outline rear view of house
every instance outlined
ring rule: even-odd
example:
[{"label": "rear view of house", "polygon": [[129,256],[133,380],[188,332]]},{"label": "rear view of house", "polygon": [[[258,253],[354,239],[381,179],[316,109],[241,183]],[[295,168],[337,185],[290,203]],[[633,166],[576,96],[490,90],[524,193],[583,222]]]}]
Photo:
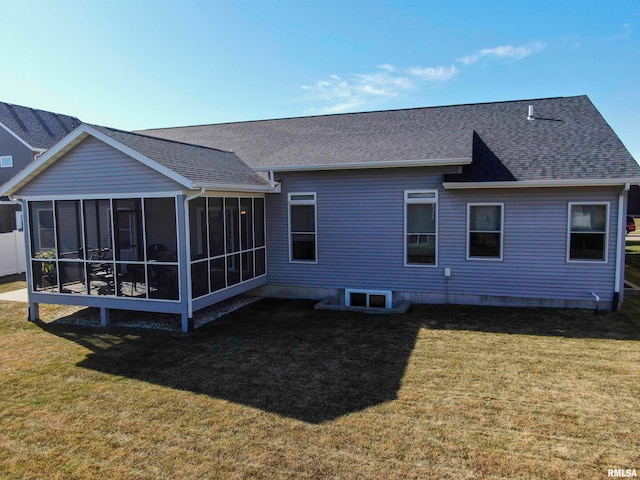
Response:
[{"label": "rear view of house", "polygon": [[85,124],[76,129],[3,188],[3,193],[22,200],[27,214],[31,316],[36,319],[38,303],[65,303],[101,307],[104,324],[111,308],[171,312],[181,315],[183,331],[190,330],[194,311],[243,292],[279,297],[330,298],[345,305],[389,308],[401,302],[584,307],[616,307],[622,300],[624,218],[628,186],[640,183],[640,168],[586,96],[309,117],[164,129],[133,133]]}]

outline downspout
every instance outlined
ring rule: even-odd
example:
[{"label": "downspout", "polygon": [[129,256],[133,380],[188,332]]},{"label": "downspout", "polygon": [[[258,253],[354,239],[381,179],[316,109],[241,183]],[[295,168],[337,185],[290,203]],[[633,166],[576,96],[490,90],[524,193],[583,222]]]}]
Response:
[{"label": "downspout", "polygon": [[188,206],[189,202],[202,196],[205,194],[205,187],[201,187],[199,192],[185,198],[184,207],[185,228],[186,236],[185,246],[187,263],[186,267],[187,269],[187,284],[188,306],[188,316],[191,320],[193,316],[193,307],[191,295],[192,287],[191,265],[190,238],[190,231],[189,210]]},{"label": "downspout", "polygon": [[273,188],[275,188],[276,184],[274,176],[274,172],[275,171],[271,170],[269,172],[269,178],[270,186]]},{"label": "downspout", "polygon": [[625,182],[623,189],[619,194],[618,203],[617,239],[616,252],[615,278],[613,304],[613,310],[616,311],[619,306],[621,283],[621,276],[624,260],[621,256],[623,249],[623,244],[624,236],[623,232],[624,218],[625,212],[623,212],[624,204],[624,199],[630,188],[630,184]]}]

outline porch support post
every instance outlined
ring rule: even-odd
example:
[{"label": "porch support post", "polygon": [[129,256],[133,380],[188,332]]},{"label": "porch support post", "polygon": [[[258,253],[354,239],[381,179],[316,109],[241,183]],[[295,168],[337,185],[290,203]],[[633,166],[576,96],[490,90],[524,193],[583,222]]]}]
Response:
[{"label": "porch support post", "polygon": [[29,302],[29,316],[28,320],[34,322],[38,321],[39,319],[39,303]]},{"label": "porch support post", "polygon": [[100,316],[101,326],[106,327],[109,325],[110,321],[110,314],[109,309],[105,307],[101,307],[100,310]]},{"label": "porch support post", "polygon": [[34,322],[39,320],[39,304],[31,300],[33,290],[34,292],[33,282],[30,241],[30,218],[27,206],[27,202],[24,198],[21,202],[23,214],[23,230],[25,254],[25,272],[27,287],[27,291],[29,302],[29,316],[28,320]]},{"label": "porch support post", "polygon": [[177,200],[177,210],[176,210],[178,230],[178,250],[179,272],[179,284],[181,305],[182,309],[181,318],[181,329],[184,334],[193,330],[193,323],[190,317],[191,313],[190,306],[191,299],[190,298],[189,279],[190,275],[189,240],[187,232],[189,219],[186,213],[187,206],[186,195],[178,195]]}]

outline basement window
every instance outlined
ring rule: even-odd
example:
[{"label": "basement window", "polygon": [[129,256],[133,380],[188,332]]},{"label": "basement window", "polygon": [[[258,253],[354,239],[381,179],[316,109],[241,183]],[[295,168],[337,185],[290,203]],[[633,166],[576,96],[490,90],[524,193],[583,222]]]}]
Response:
[{"label": "basement window", "polygon": [[354,307],[377,308],[392,308],[392,296],[391,291],[366,290],[345,289],[345,305]]}]

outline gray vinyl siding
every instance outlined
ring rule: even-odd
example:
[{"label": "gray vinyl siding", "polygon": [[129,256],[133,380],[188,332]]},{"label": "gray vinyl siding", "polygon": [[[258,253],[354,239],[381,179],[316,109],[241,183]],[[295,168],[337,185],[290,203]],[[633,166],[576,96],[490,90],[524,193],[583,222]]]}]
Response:
[{"label": "gray vinyl siding", "polygon": [[34,153],[5,129],[4,127],[0,127],[0,156],[13,156],[13,167],[5,168],[0,168],[0,185],[5,183],[28,165],[34,158]]},{"label": "gray vinyl siding", "polygon": [[[616,228],[618,191],[613,188],[591,188],[573,189],[544,188],[537,189],[478,191],[447,191],[440,206],[441,248],[440,266],[452,268],[452,274],[448,281],[449,295],[476,295],[574,300],[593,300],[592,292],[598,294],[605,302],[613,299],[615,271],[617,232]],[[609,202],[609,221],[606,263],[567,261],[568,206],[570,202]],[[466,245],[467,203],[504,203],[503,261],[466,260]]]},{"label": "gray vinyl siding", "polygon": [[16,196],[29,196],[103,194],[158,192],[184,190],[181,185],[97,139],[89,137],[73,149],[16,193]]},{"label": "gray vinyl siding", "polygon": [[[307,288],[365,288],[424,294],[425,299],[454,302],[468,296],[535,298],[588,301],[593,299],[591,292],[596,292],[605,301],[612,301],[614,288],[616,231],[618,190],[614,188],[567,188],[447,191],[442,189],[442,176],[433,169],[405,169],[281,174],[282,194],[267,196],[269,285],[293,286]],[[404,190],[438,189],[438,266],[404,266]],[[583,202],[609,202],[608,263],[567,263],[567,237],[568,203]],[[504,251],[502,261],[466,260],[467,203],[504,203]],[[290,263],[288,257],[287,192],[317,192],[317,212],[318,264]],[[443,277],[446,266],[452,270],[451,278]]]},{"label": "gray vinyl siding", "polygon": [[[281,174],[282,193],[278,195],[267,195],[268,257],[269,284],[310,287],[398,289],[415,288],[432,290],[440,288],[442,273],[436,267],[404,267],[404,189],[441,189],[443,175],[434,169],[401,168],[390,171],[379,169],[351,171]],[[289,263],[287,194],[294,192],[317,192],[317,218],[318,264]]]}]

